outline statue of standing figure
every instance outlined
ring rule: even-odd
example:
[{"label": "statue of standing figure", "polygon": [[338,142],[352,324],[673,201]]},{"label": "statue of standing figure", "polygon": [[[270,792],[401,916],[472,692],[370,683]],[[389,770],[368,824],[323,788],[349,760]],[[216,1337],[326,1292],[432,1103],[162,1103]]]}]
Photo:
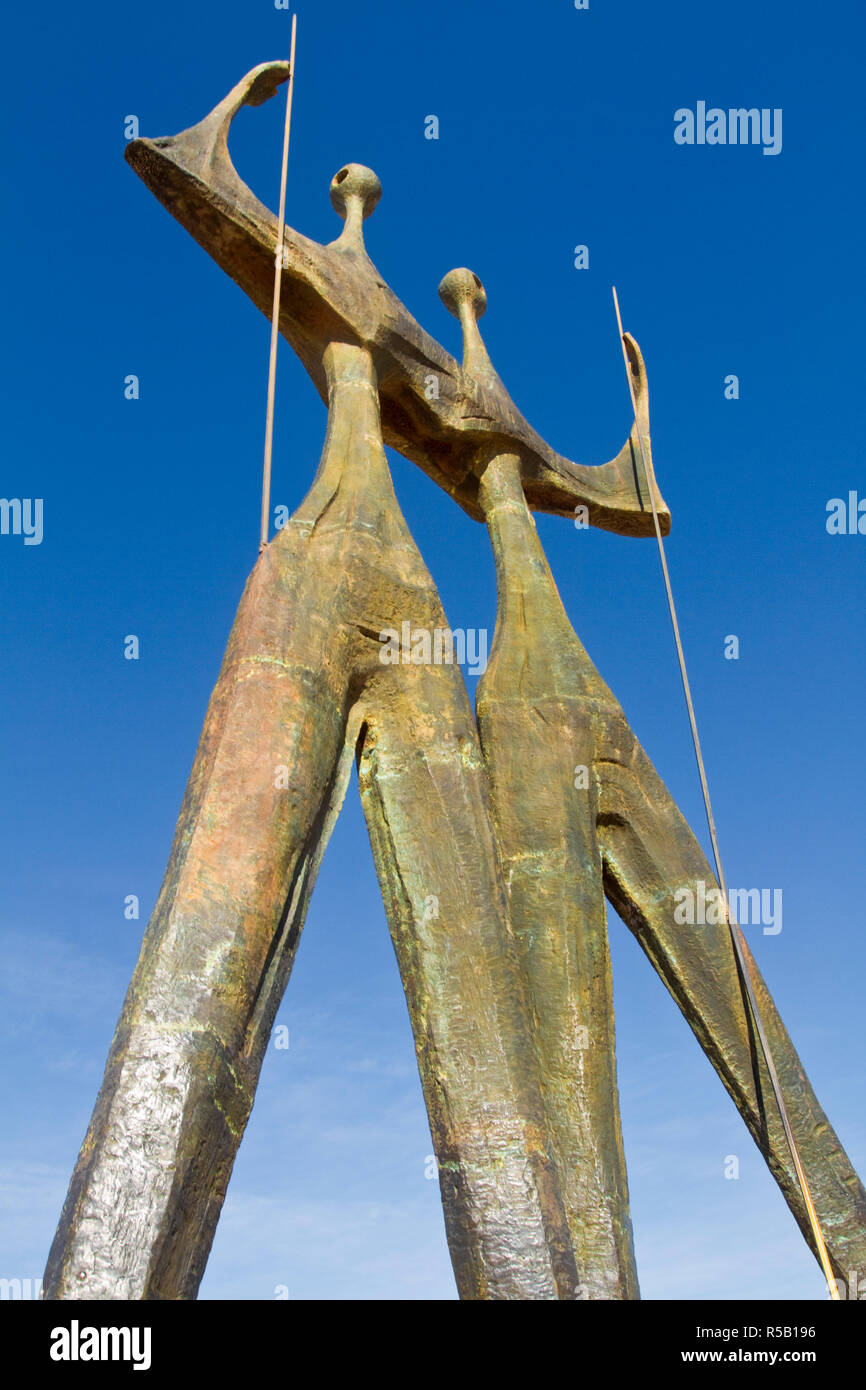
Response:
[{"label": "statue of standing figure", "polygon": [[[647,373],[636,342],[624,336],[638,416],[625,446],[609,464],[583,468],[555,453],[522,418],[490,362],[476,322],[487,305],[480,278],[463,268],[446,275],[439,293],[463,326],[462,366],[417,325],[367,257],[362,229],[382,190],[373,171],[347,164],[330,186],[344,231],[327,247],[285,228],[280,325],[329,407],[320,467],[304,502],[261,553],[244,590],[190,775],[164,882],[146,933],[47,1266],[46,1299],[195,1299],[325,847],[343,800],[353,760],[390,930],[406,995],[439,1174],[447,1237],[461,1299],[632,1299],[639,1298],[618,1100],[606,898],[638,939],[733,1099],[813,1250],[813,1233],[727,925],[686,926],[676,918],[683,892],[717,882],[704,854],[569,623],[537,534],[532,511],[571,516],[582,506],[590,524],[630,536],[652,535],[651,500],[666,532],[671,521],[651,475],[638,472],[639,441],[649,442]],[[204,121],[173,138],[132,140],[126,158],[148,186],[265,313],[269,308],[278,223],[235,173],[226,142],[237,109],[264,101],[288,75],[286,63],[255,68]],[[386,442],[417,463],[471,516],[487,525],[497,568],[498,612],[491,657],[473,709],[454,661],[382,660],[383,631],[450,632],[436,588],[400,511],[385,456]],[[749,973],[835,1274],[866,1269],[866,1194],[811,1087],[751,955]]]}]

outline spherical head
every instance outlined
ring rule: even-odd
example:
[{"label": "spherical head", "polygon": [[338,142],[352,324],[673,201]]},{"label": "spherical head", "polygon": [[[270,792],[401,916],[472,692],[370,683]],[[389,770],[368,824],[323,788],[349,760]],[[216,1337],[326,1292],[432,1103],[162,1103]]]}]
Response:
[{"label": "spherical head", "polygon": [[333,207],[344,220],[347,215],[349,202],[354,199],[360,200],[364,220],[370,215],[381,197],[382,187],[377,175],[370,169],[364,166],[352,163],[344,166],[333,178],[330,188],[330,196]]},{"label": "spherical head", "polygon": [[470,307],[476,321],[484,314],[487,306],[486,294],[480,278],[467,268],[458,268],[449,272],[443,279],[439,287],[439,295],[449,312],[459,319],[461,303],[467,303]]}]

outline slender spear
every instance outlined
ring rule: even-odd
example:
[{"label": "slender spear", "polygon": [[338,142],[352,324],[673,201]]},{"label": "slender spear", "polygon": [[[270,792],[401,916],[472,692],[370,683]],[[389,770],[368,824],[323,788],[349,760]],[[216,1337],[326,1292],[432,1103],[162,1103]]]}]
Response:
[{"label": "slender spear", "polygon": [[271,327],[262,496],[260,554],[268,544],[276,367],[282,271],[287,174],[295,68],[297,17],[296,13],[292,19],[289,73],[282,159],[277,234],[276,240],[274,285]]},{"label": "slender spear", "polygon": [[806,1176],[790,1123],[777,1072],[760,1012],[750,972],[743,948],[744,941],[740,927],[730,916],[728,895],[710,797],[709,789],[666,558],[641,426],[630,365],[628,359],[617,292],[613,286],[613,297],[644,474],[650,497],[663,574],[682,681],[696,756],[709,831],[725,915],[740,973],[744,983],[760,1043],[822,1268],[826,1279],[831,1300],[841,1300],[835,1281]]}]

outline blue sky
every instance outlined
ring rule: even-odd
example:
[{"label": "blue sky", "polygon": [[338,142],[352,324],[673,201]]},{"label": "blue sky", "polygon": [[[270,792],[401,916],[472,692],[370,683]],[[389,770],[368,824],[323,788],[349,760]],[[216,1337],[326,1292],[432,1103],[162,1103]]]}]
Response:
[{"label": "blue sky", "polygon": [[[866,1173],[866,1084],[862,1061],[864,771],[864,536],[828,536],[827,500],[866,490],[862,437],[862,9],[853,3],[618,3],[412,5],[335,1],[301,9],[287,218],[319,241],[338,234],[327,185],[344,161],[371,164],[385,193],[366,230],[370,255],[419,322],[457,354],[460,333],[435,293],[445,271],[466,264],[483,277],[490,306],[481,328],[497,369],[532,425],[570,459],[599,464],[618,452],[631,421],[609,286],[648,362],[655,471],[674,518],[668,554],[730,884],[783,889],[785,926],[778,936],[746,932],[820,1099],[857,1168]],[[123,163],[123,118],[137,114],[143,135],[169,135],[199,120],[255,63],[287,54],[290,19],[270,3],[194,5],[153,0],[144,9],[102,4],[9,14],[4,165],[3,497],[45,499],[42,545],[0,534],[2,1051],[0,1276],[40,1275],[147,918],[156,897],[206,705],[245,578],[256,558],[268,332],[266,321]],[[424,1177],[430,1143],[407,1016],[354,788],[327,853],[279,1021],[289,1027],[289,1050],[270,1050],[201,1293],[204,1298],[455,1298],[436,1184]],[[639,1274],[644,1298],[823,1298],[823,1280],[734,1108],[638,946],[611,912],[620,1086]],[[674,796],[705,842],[702,809],[654,543],[577,530],[566,519],[539,517],[539,529],[573,624]],[[485,533],[409,462],[391,456],[397,494],[454,627],[494,629],[495,577]],[[325,410],[286,344],[280,345],[273,501],[295,507],[309,486],[324,436]],[[698,103],[783,110],[783,148],[678,146],[673,112]],[[230,146],[240,173],[271,207],[277,206],[282,101],[239,116]],[[123,660],[125,634],[140,636],[141,660]],[[140,376],[140,400],[123,400],[126,374]],[[141,920],[124,920],[124,898],[140,896]],[[726,635],[739,635],[740,660],[723,659]],[[589,269],[574,269],[574,245],[589,246]],[[426,115],[439,116],[440,139],[424,140]],[[739,376],[740,399],[723,398],[727,374]],[[741,1159],[737,1182],[722,1175],[729,1154]]]}]

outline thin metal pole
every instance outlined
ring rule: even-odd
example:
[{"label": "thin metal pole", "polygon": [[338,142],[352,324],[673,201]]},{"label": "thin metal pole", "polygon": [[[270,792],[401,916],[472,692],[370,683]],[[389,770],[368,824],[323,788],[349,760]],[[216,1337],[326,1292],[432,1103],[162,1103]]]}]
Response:
[{"label": "thin metal pole", "polygon": [[276,241],[274,285],[271,327],[263,476],[260,544],[259,551],[263,551],[268,543],[276,368],[282,271],[287,174],[295,68],[297,17],[296,13],[292,18],[290,61],[282,158],[277,234]]},{"label": "thin metal pole", "polygon": [[654,480],[650,473],[624,334],[617,293],[613,286],[613,298],[644,474],[650,498],[664,581],[700,779],[706,815],[725,915],[738,965],[744,982],[769,1076],[831,1299],[840,1301],[840,1295],[835,1281],[806,1176],[792,1130],[768,1039],[766,1035],[743,946],[744,940],[740,927],[730,917],[728,896],[691,692],[655,499]]}]

